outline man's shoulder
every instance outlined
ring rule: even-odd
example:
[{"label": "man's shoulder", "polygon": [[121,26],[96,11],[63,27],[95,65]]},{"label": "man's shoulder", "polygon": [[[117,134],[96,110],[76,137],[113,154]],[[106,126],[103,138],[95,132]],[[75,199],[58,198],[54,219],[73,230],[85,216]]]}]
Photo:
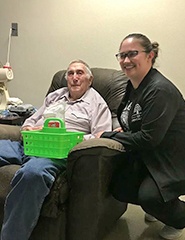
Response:
[{"label": "man's shoulder", "polygon": [[88,92],[87,97],[91,99],[92,101],[92,99],[96,101],[97,102],[101,102],[105,103],[105,101],[98,91],[96,90],[92,87],[91,87]]},{"label": "man's shoulder", "polygon": [[54,93],[52,94],[56,93],[60,93],[63,94],[61,93],[65,94],[67,91],[68,93],[68,88],[67,87],[63,87],[58,89],[52,92]]},{"label": "man's shoulder", "polygon": [[61,96],[67,93],[68,93],[68,88],[66,87],[62,87],[64,88],[60,88],[48,94],[48,97],[51,98],[52,98],[59,95]]}]

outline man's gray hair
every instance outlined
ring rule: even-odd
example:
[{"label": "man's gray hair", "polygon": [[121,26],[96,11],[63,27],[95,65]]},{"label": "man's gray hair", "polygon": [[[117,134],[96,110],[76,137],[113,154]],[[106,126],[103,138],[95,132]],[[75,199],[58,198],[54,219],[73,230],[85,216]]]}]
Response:
[{"label": "man's gray hair", "polygon": [[85,66],[86,70],[86,72],[89,76],[89,78],[93,76],[92,72],[88,64],[82,60],[78,59],[71,61],[69,65],[65,74],[65,78],[67,79],[67,73],[70,65],[74,63],[81,63]]}]

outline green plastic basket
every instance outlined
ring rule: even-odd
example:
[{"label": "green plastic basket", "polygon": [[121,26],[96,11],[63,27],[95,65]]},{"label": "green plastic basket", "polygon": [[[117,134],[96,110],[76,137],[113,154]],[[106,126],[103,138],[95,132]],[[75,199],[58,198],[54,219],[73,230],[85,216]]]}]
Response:
[{"label": "green plastic basket", "polygon": [[25,155],[43,157],[48,158],[61,159],[67,157],[68,154],[71,149],[77,144],[83,141],[84,132],[74,132],[66,131],[64,122],[61,119],[57,118],[49,118],[45,120],[44,125],[42,130],[24,131],[22,131],[24,150]]}]

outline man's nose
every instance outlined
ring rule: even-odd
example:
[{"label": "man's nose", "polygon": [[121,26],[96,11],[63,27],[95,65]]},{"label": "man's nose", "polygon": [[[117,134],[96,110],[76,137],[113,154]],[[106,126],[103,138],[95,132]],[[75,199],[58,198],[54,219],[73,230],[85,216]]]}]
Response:
[{"label": "man's nose", "polygon": [[79,79],[79,77],[77,73],[74,73],[73,76],[73,80],[75,80],[75,81]]},{"label": "man's nose", "polygon": [[73,77],[74,78],[78,77],[78,73],[76,72],[74,72]]}]

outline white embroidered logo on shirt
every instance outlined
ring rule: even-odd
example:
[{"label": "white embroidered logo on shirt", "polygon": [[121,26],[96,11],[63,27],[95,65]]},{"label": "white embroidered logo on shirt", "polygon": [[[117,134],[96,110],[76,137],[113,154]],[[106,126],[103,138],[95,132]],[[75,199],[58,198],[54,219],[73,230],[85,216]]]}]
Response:
[{"label": "white embroidered logo on shirt", "polygon": [[142,114],[142,110],[141,106],[137,103],[134,107],[133,113],[132,116],[132,122],[138,121],[141,120]]},{"label": "white embroidered logo on shirt", "polygon": [[128,118],[129,112],[131,108],[132,104],[133,103],[129,101],[123,110],[121,114],[121,121],[123,125],[123,129],[126,131],[127,130],[129,130]]}]

